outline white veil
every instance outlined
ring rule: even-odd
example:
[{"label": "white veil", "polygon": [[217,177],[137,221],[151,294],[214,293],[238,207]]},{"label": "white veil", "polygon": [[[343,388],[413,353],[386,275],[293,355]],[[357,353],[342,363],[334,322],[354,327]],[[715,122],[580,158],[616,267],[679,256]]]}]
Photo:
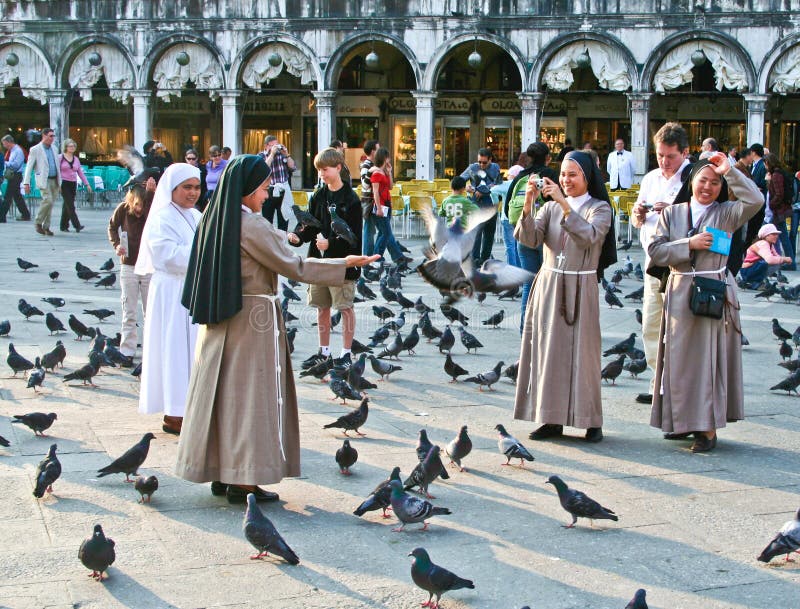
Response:
[{"label": "white veil", "polygon": [[145,275],[154,273],[154,268],[151,253],[147,244],[154,217],[158,212],[171,204],[173,190],[184,181],[193,178],[200,179],[200,169],[187,163],[174,163],[167,168],[159,180],[141,238],[140,248],[134,272],[138,275]]}]

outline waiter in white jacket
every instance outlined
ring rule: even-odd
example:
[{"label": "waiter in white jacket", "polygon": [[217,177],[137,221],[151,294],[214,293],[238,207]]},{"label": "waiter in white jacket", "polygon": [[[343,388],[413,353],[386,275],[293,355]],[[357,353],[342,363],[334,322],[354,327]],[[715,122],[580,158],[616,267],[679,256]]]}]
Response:
[{"label": "waiter in white jacket", "polygon": [[607,162],[607,169],[611,190],[627,189],[633,184],[635,172],[634,158],[632,153],[625,149],[625,144],[624,140],[620,138],[615,141],[615,150],[608,155]]}]

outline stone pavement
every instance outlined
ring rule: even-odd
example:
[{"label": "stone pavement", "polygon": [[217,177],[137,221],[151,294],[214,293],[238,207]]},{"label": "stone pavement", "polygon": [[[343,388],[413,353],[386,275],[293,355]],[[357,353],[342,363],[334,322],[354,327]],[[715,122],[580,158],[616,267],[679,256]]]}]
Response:
[{"label": "stone pavement", "polygon": [[[427,597],[411,583],[409,551],[423,545],[437,563],[475,581],[475,589],[446,594],[442,606],[452,609],[529,606],[535,609],[622,609],[639,586],[647,589],[649,606],[664,609],[800,609],[800,562],[765,567],[754,558],[800,505],[800,399],[766,389],[784,377],[769,321],[776,315],[790,332],[800,323],[800,308],[755,301],[751,292],[742,296],[743,327],[751,344],[744,352],[747,421],[722,429],[717,450],[708,455],[692,455],[686,443],[666,442],[649,424],[649,408],[634,403],[634,395],[647,390],[647,374],[637,380],[624,373],[614,386],[604,386],[605,441],[589,446],[577,437],[542,444],[526,440],[533,424],[512,420],[514,386],[504,378],[492,392],[479,392],[473,384],[448,384],[436,347],[422,342],[415,357],[401,357],[403,370],[372,392],[365,437],[352,440],[360,455],[351,477],[340,476],[332,455],[344,436],[321,426],[350,409],[332,401],[326,384],[299,378],[303,476],[277,485],[282,501],[263,508],[302,560],[296,568],[275,560],[249,561],[252,549],[241,534],[242,509],[210,494],[208,485],[190,484],[172,475],[178,441],[160,431],[160,417],[137,414],[138,382],[124,370],[103,370],[94,389],[62,383],[62,375],[85,363],[88,344],[61,334],[68,353],[64,371],[48,375],[38,396],[3,363],[0,384],[0,432],[12,445],[0,451],[0,522],[4,534],[0,555],[0,608],[43,608],[286,607],[411,609]],[[46,238],[35,235],[31,223],[10,223],[0,228],[0,319],[11,319],[11,338],[0,338],[0,349],[10,341],[30,360],[54,346],[41,317],[26,323],[15,307],[22,296],[46,312],[52,308],[40,298],[60,295],[68,304],[56,315],[65,322],[70,312],[89,322],[82,308],[108,307],[118,313],[100,327],[111,336],[119,329],[119,290],[96,288],[75,278],[75,260],[96,268],[112,254],[104,234],[109,211],[78,210],[87,231]],[[359,519],[350,512],[396,464],[406,476],[417,462],[414,451],[418,429],[425,427],[434,442],[444,446],[465,423],[476,447],[464,463],[469,469],[431,487],[436,504],[451,508],[453,515],[432,518],[429,531],[390,532],[396,519],[382,520],[374,511]],[[459,307],[470,317],[470,329],[486,347],[469,356],[457,340],[454,359],[472,373],[488,370],[500,359],[509,364],[519,357],[518,304],[490,297],[481,305],[469,301]],[[157,474],[161,484],[150,505],[138,505],[136,492],[118,475],[98,479],[95,472],[149,431],[157,434],[141,474]],[[568,519],[546,477],[555,474],[619,513],[619,522],[580,523],[573,531],[561,527]],[[78,546],[98,522],[116,543],[117,558],[104,585],[91,580],[77,558]],[[38,501],[31,496],[33,471],[53,441],[58,444],[63,473],[53,495]],[[502,466],[493,427],[502,422],[537,458],[524,469]],[[621,310],[602,307],[603,342],[606,347],[637,331],[631,304]],[[313,312],[295,304],[290,310],[301,318],[294,359],[296,366],[317,347]],[[36,438],[26,427],[10,424],[10,415],[33,411],[58,412],[51,438]],[[437,306],[435,292],[413,275],[404,281],[404,295]],[[368,305],[359,305],[357,339],[376,327]],[[503,307],[507,317],[499,330],[488,329],[478,323]],[[15,263],[18,255],[41,266],[23,274]],[[627,278],[621,286],[626,294],[642,284]],[[334,330],[332,347],[338,351],[342,335]],[[417,258],[423,241],[408,241]],[[59,282],[49,282],[49,270],[61,271]],[[444,319],[437,310],[433,323],[442,328]]]}]

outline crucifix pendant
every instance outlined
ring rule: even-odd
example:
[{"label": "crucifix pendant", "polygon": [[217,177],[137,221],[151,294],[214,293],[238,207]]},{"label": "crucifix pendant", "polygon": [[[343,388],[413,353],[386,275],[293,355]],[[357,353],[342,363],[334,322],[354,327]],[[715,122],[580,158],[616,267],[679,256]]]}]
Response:
[{"label": "crucifix pendant", "polygon": [[562,267],[563,263],[566,258],[562,251],[556,258],[558,262],[558,267]]}]

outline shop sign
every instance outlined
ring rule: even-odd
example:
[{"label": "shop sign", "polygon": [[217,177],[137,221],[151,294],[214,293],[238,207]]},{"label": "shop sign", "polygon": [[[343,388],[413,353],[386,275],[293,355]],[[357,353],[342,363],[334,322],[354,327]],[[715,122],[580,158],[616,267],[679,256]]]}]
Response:
[{"label": "shop sign", "polygon": [[91,102],[84,101],[83,104],[88,106],[93,111],[114,111],[125,110],[129,105],[117,101],[111,98],[97,95],[94,95]]},{"label": "shop sign", "polygon": [[389,100],[389,109],[394,113],[416,113],[416,100],[412,97],[396,97]]},{"label": "shop sign", "polygon": [[588,116],[627,116],[627,98],[623,95],[615,95],[613,96],[592,96],[587,101],[578,101],[578,110],[579,116],[587,117]]},{"label": "shop sign", "polygon": [[517,114],[521,113],[521,101],[517,98],[489,98],[483,100],[481,103],[481,110],[485,113],[512,113]]},{"label": "shop sign", "polygon": [[292,109],[287,103],[285,99],[249,99],[244,106],[243,111],[249,114],[279,114],[284,115],[293,113]]},{"label": "shop sign", "polygon": [[435,112],[453,112],[468,113],[470,110],[470,101],[465,98],[435,98]]},{"label": "shop sign", "polygon": [[543,112],[546,113],[559,114],[563,114],[567,112],[567,104],[565,99],[561,98],[545,98],[543,105]]},{"label": "shop sign", "polygon": [[342,96],[336,98],[336,116],[343,117],[354,117],[365,116],[372,117],[380,115],[379,105],[380,103],[378,98],[373,96]]},{"label": "shop sign", "polygon": [[209,99],[201,97],[183,98],[172,97],[170,101],[166,102],[160,99],[156,100],[156,110],[163,112],[177,112],[200,113],[210,113],[209,103]]}]

